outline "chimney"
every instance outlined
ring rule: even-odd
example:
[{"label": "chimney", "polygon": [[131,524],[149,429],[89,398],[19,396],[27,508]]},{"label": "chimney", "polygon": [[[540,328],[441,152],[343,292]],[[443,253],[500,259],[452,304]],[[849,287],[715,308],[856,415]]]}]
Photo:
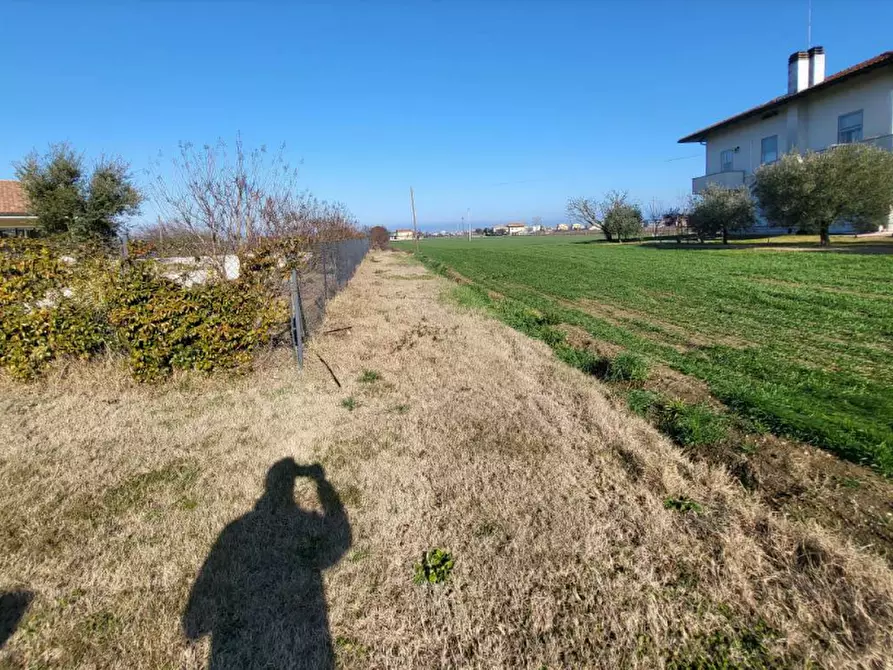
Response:
[{"label": "chimney", "polygon": [[800,92],[808,87],[809,65],[809,54],[805,51],[799,51],[794,53],[789,57],[788,72],[788,94],[792,94]]},{"label": "chimney", "polygon": [[823,46],[816,46],[808,49],[809,67],[808,86],[811,87],[824,81],[825,77],[825,52]]}]

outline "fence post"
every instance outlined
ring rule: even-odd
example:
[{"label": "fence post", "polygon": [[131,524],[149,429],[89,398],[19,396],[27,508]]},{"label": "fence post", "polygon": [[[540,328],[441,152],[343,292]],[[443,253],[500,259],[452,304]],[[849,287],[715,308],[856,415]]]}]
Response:
[{"label": "fence post", "polygon": [[291,272],[291,279],[290,283],[291,293],[291,333],[295,357],[298,364],[299,368],[303,368],[303,345],[304,333],[303,312],[298,282],[297,270],[293,269]]},{"label": "fence post", "polygon": [[327,278],[326,247],[325,243],[320,243],[319,247],[322,259],[323,289],[323,298],[322,311],[325,313],[327,301],[328,285]]}]

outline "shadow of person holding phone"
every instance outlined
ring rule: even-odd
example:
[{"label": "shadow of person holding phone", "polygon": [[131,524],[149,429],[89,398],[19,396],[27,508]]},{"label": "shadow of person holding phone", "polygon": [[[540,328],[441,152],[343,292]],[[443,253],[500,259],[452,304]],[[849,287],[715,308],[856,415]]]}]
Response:
[{"label": "shadow of person holding phone", "polygon": [[[217,670],[236,668],[334,668],[334,661],[321,571],[336,564],[351,545],[351,530],[342,504],[320,465],[301,466],[289,457],[276,463],[268,470],[265,492],[252,511],[231,523],[221,532],[195,581],[181,621],[186,638],[195,641],[208,634],[211,638],[210,669]],[[322,508],[321,513],[301,509],[294,501],[293,490],[298,476],[314,479]]]}]

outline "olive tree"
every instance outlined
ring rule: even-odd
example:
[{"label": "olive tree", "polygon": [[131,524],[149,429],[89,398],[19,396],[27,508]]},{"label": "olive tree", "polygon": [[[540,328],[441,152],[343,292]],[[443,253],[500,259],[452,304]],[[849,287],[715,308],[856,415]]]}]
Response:
[{"label": "olive tree", "polygon": [[830,243],[829,228],[836,223],[850,223],[856,230],[865,231],[875,229],[887,219],[893,206],[893,154],[871,145],[849,144],[836,147],[822,153],[788,154],[775,163],[761,167],[756,171],[753,191],[763,214],[773,225],[798,229],[820,235],[822,247]]},{"label": "olive tree", "polygon": [[47,153],[43,155],[33,152],[15,165],[16,174],[28,199],[31,210],[37,217],[39,227],[46,234],[67,233],[78,240],[97,238],[107,240],[115,237],[124,217],[138,213],[143,197],[131,180],[128,164],[119,159],[104,157],[98,160],[90,173],[85,166],[83,157],[65,143],[51,145]]},{"label": "olive tree", "polygon": [[626,192],[616,191],[609,191],[601,202],[591,198],[571,198],[567,205],[567,215],[571,221],[582,224],[587,228],[594,227],[602,232],[607,241],[622,240],[640,236],[643,223],[643,219],[640,207],[630,201]]},{"label": "olive tree", "polygon": [[608,239],[615,238],[620,241],[641,237],[644,221],[640,206],[630,201],[626,192],[612,191],[607,194],[601,205],[601,210],[603,214],[602,229]]},{"label": "olive tree", "polygon": [[752,227],[756,221],[755,204],[747,188],[743,186],[732,189],[716,184],[708,184],[706,188],[692,198],[689,219],[689,225],[701,240],[721,233],[724,245],[728,243],[729,232],[743,232]]}]

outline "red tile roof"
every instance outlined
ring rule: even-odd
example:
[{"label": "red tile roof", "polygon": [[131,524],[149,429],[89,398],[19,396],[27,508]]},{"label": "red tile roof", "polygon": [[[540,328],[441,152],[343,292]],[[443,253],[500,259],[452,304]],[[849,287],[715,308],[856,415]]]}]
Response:
[{"label": "red tile roof", "polygon": [[833,85],[889,64],[893,63],[893,51],[888,51],[869,59],[827,77],[820,83],[796,93],[783,95],[760,105],[716,123],[680,139],[679,143],[699,142],[704,140],[709,133],[731,124],[774,109],[794,100],[800,99],[817,91],[824,90]]},{"label": "red tile roof", "polygon": [[26,216],[30,214],[27,199],[21,186],[20,182],[13,180],[0,180],[0,216],[5,215],[21,215]]}]

